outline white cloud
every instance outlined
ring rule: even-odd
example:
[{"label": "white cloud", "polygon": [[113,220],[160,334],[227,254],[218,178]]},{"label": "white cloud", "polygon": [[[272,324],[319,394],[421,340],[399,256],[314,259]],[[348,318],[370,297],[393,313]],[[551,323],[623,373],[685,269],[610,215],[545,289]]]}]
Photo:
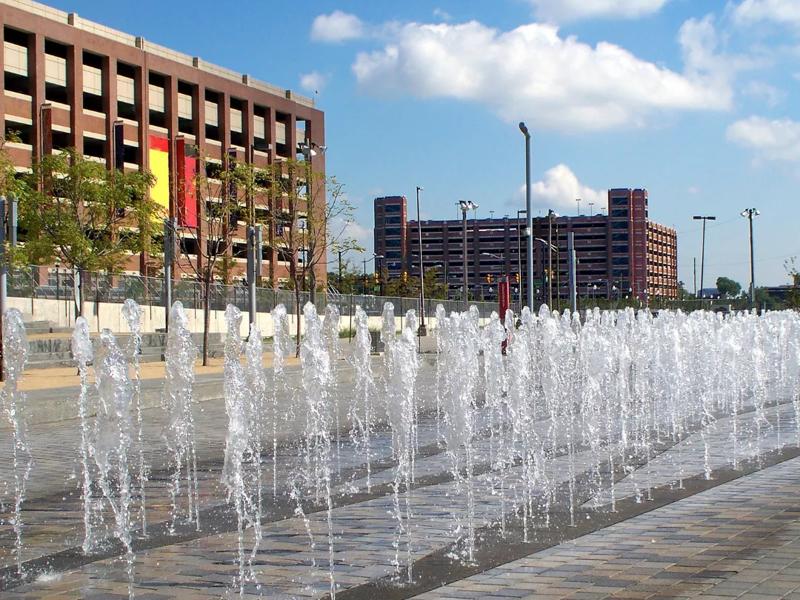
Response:
[{"label": "white cloud", "polygon": [[337,10],[329,14],[318,15],[312,23],[310,36],[313,41],[334,43],[361,38],[365,33],[365,27],[362,21],[357,16]]},{"label": "white cloud", "polygon": [[721,110],[730,107],[732,96],[727,72],[710,74],[717,66],[714,46],[708,47],[713,23],[687,27],[681,39],[690,67],[684,75],[638,58],[624,48],[602,41],[594,47],[578,41],[575,37],[561,37],[556,26],[530,23],[504,33],[474,21],[462,24],[408,24],[397,27],[392,40],[380,50],[358,53],[353,69],[360,86],[371,93],[410,94],[423,98],[443,97],[483,103],[508,121],[526,119],[540,127],[571,130],[601,130],[624,126],[642,126],[653,112],[668,110]]},{"label": "white cloud", "polygon": [[603,190],[596,190],[581,183],[572,170],[566,164],[558,164],[545,172],[543,180],[535,182],[532,186],[532,196],[535,203],[556,210],[560,210],[566,214],[573,214],[577,208],[576,199],[581,198],[581,212],[589,214],[589,202],[594,203],[593,212],[598,215],[601,207],[605,207],[607,203],[607,192]]},{"label": "white cloud", "polygon": [[530,0],[538,18],[551,22],[560,23],[591,18],[620,18],[631,19],[643,17],[658,12],[669,0]]},{"label": "white cloud", "polygon": [[362,247],[372,247],[374,239],[373,232],[373,228],[363,226],[356,221],[344,221],[341,219],[336,219],[331,225],[330,230],[335,238],[342,241],[347,240],[352,240]]},{"label": "white cloud", "polygon": [[785,99],[786,95],[783,91],[767,83],[759,81],[750,81],[742,88],[742,92],[746,95],[762,101],[769,107],[775,107]]},{"label": "white cloud", "polygon": [[442,9],[437,7],[432,12],[433,16],[437,19],[443,21],[452,21],[452,15],[446,11]]},{"label": "white cloud", "polygon": [[320,92],[327,83],[328,77],[316,71],[311,71],[311,72],[301,75],[300,80],[300,86],[307,91],[312,92]]},{"label": "white cloud", "polygon": [[747,25],[758,22],[770,22],[800,28],[800,3],[796,0],[744,0],[734,8],[733,17],[736,22],[742,25]]},{"label": "white cloud", "polygon": [[780,161],[800,161],[800,123],[789,119],[771,120],[756,116],[752,116],[746,119],[739,120],[728,127],[727,132],[728,139],[739,145],[754,150],[758,159]]}]

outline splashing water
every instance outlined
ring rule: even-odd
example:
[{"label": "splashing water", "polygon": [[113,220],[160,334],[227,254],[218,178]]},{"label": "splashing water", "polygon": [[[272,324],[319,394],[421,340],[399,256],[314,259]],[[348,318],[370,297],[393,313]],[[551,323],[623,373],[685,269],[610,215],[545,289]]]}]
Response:
[{"label": "splashing water", "polygon": [[[237,559],[238,573],[236,580],[240,595],[244,595],[246,582],[255,579],[252,569],[252,559],[256,554],[261,537],[260,508],[260,445],[258,441],[259,432],[257,424],[260,418],[260,392],[250,387],[251,382],[259,386],[259,378],[254,372],[256,368],[261,371],[260,353],[256,356],[248,355],[248,359],[258,363],[248,365],[247,374],[240,361],[242,346],[240,331],[242,315],[240,309],[228,304],[225,313],[227,332],[225,340],[224,379],[225,408],[228,420],[222,481],[226,488],[229,502],[233,504],[237,515],[238,551]],[[250,557],[246,557],[244,533],[248,527],[253,527],[253,547]],[[260,345],[260,332],[255,324],[251,330],[251,337],[258,338],[259,342],[253,342],[251,352]]]},{"label": "splashing water", "polygon": [[137,479],[139,502],[139,520],[141,524],[141,532],[143,537],[147,537],[146,502],[146,487],[149,474],[144,455],[143,426],[141,395],[141,373],[139,357],[141,353],[141,308],[133,299],[128,299],[123,304],[122,313],[131,333],[127,350],[129,362],[133,370],[133,401],[136,418],[136,442],[138,466]]},{"label": "splashing water", "polygon": [[[187,522],[194,522],[196,530],[200,531],[197,471],[196,461],[193,387],[195,378],[194,365],[197,355],[197,350],[188,327],[188,318],[180,301],[173,303],[170,313],[170,326],[167,337],[166,360],[166,376],[162,404],[167,414],[167,423],[164,430],[164,435],[168,452],[171,458],[171,511],[170,532],[174,535],[177,522],[183,516]],[[185,491],[186,508],[184,512],[180,505],[184,487]]]},{"label": "splashing water", "polygon": [[113,534],[123,545],[125,549],[129,580],[129,596],[133,598],[133,572],[134,558],[132,546],[131,495],[131,480],[129,454],[133,442],[134,428],[131,414],[132,402],[132,388],[128,373],[127,359],[110,330],[102,330],[95,358],[95,374],[98,399],[97,414],[97,436],[92,448],[98,476],[97,483],[103,495],[105,504],[113,512],[114,522]]},{"label": "splashing water", "polygon": [[370,359],[371,349],[370,333],[368,327],[368,317],[361,307],[357,306],[355,310],[355,343],[356,347],[352,357],[352,361],[355,374],[354,383],[354,401],[350,403],[348,417],[350,424],[350,436],[354,447],[363,460],[366,466],[366,486],[367,492],[371,492],[372,431],[374,424],[372,393],[374,393],[374,382]]},{"label": "splashing water", "polygon": [[329,578],[331,599],[335,598],[336,590],[334,552],[333,509],[331,490],[331,465],[332,447],[330,434],[333,423],[329,393],[331,378],[330,356],[323,342],[322,333],[322,325],[314,305],[309,302],[304,306],[305,332],[300,351],[304,404],[306,415],[306,426],[304,435],[306,472],[304,476],[306,485],[312,488],[316,500],[324,499],[327,519]]},{"label": "splashing water", "polygon": [[329,394],[332,401],[332,407],[335,423],[336,467],[337,475],[341,474],[341,432],[339,398],[337,386],[337,368],[340,351],[339,331],[340,325],[340,313],[338,307],[334,304],[328,303],[325,308],[325,315],[322,334],[325,347],[328,353],[332,371],[330,382],[331,388]]},{"label": "splashing water", "polygon": [[273,320],[273,380],[270,415],[272,439],[272,470],[273,474],[272,485],[273,500],[277,495],[277,453],[277,436],[279,417],[279,411],[278,404],[279,398],[284,398],[288,396],[288,390],[285,367],[287,359],[290,355],[292,346],[286,309],[282,303],[272,309],[271,315]]},{"label": "splashing water", "polygon": [[82,497],[84,517],[84,537],[82,545],[83,552],[89,554],[98,548],[99,542],[96,532],[100,519],[100,508],[93,495],[92,484],[95,478],[95,469],[91,460],[93,439],[95,434],[94,427],[89,423],[90,402],[89,398],[88,365],[92,362],[94,354],[87,321],[84,317],[77,317],[71,341],[72,353],[78,367],[80,379],[80,391],[78,406],[81,434],[80,450],[82,471]]},{"label": "splashing water", "polygon": [[33,465],[33,459],[27,439],[26,402],[26,395],[17,388],[27,362],[29,349],[21,312],[16,309],[8,309],[3,316],[3,367],[6,383],[1,395],[2,409],[12,429],[12,463],[14,486],[14,501],[13,516],[11,520],[15,537],[15,547],[14,551],[18,576],[23,574],[23,532],[22,505],[25,500],[27,484]]}]

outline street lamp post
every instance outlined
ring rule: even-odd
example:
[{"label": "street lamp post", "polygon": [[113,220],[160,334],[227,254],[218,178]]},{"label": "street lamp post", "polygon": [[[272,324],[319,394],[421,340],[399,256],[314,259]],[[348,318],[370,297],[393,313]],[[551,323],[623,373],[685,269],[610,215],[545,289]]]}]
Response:
[{"label": "street lamp post", "polygon": [[750,296],[751,308],[755,308],[755,293],[754,270],[754,254],[753,231],[753,217],[760,215],[760,212],[755,208],[748,208],[739,213],[744,217],[748,219],[749,223],[750,258],[750,272],[751,276],[750,285]]},{"label": "street lamp post", "polygon": [[488,256],[497,260],[500,260],[503,264],[503,269],[505,272],[505,278],[510,287],[510,274],[509,274],[506,262],[504,258],[496,254],[488,252],[481,252],[480,254],[484,256]]},{"label": "street lamp post", "polygon": [[705,243],[706,221],[710,220],[714,221],[717,218],[714,216],[700,216],[696,215],[692,217],[695,220],[702,220],[703,223],[702,228],[701,255],[701,262],[700,285],[700,293],[702,294],[704,278],[704,251]]},{"label": "street lamp post", "polygon": [[382,258],[384,256],[373,253],[373,256],[367,259],[362,259],[363,267],[363,295],[366,295],[367,281],[367,277],[366,266],[368,262],[375,260],[377,266],[377,260]]},{"label": "street lamp post", "polygon": [[553,277],[553,267],[552,262],[553,254],[552,233],[553,219],[559,215],[551,209],[548,212],[548,244],[549,248],[548,257],[548,305],[552,310],[553,302],[553,285],[552,281]]},{"label": "street lamp post", "polygon": [[470,210],[476,210],[479,206],[470,200],[466,201],[462,200],[458,202],[462,215],[463,237],[463,283],[464,291],[463,295],[464,301],[464,310],[468,310],[469,301],[468,298],[469,289],[468,284],[468,265],[467,242],[467,212]]},{"label": "street lamp post", "polygon": [[533,232],[531,190],[531,136],[529,131],[524,122],[519,122],[519,128],[525,137],[526,171],[526,223],[527,235],[526,246],[527,268],[526,278],[527,280],[527,302],[530,309],[533,311]]},{"label": "street lamp post", "polygon": [[425,322],[425,303],[424,280],[423,246],[421,226],[420,203],[420,192],[424,190],[421,186],[416,186],[416,199],[417,217],[418,231],[420,271],[420,318],[417,335],[421,337],[427,335],[427,330]]}]

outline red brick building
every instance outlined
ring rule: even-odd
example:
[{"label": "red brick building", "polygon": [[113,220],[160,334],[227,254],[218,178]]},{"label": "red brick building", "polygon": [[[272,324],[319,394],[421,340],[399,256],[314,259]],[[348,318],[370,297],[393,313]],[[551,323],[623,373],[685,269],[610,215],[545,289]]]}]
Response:
[{"label": "red brick building", "polygon": [[[608,215],[558,216],[549,221],[547,217],[538,217],[533,220],[535,293],[538,302],[547,302],[548,274],[552,263],[553,297],[568,298],[567,238],[570,232],[575,233],[578,295],[613,299],[631,296],[645,300],[656,297],[677,298],[678,290],[677,265],[677,234],[675,230],[651,221],[648,215],[648,195],[646,190],[621,188],[608,191]],[[516,216],[490,219],[467,219],[467,260],[470,292],[474,298],[495,298],[498,278],[507,274],[511,276],[513,297],[524,297],[524,276],[527,264],[524,233],[525,219]],[[399,277],[404,270],[417,276],[420,269],[417,221],[406,221],[406,198],[401,196],[375,199],[375,252],[386,256],[383,266],[389,279]],[[463,224],[460,219],[422,221],[422,263],[425,269],[436,268],[442,281],[446,281],[452,297],[459,297],[463,281]],[[558,248],[558,252],[548,253],[548,241]],[[522,275],[516,284],[517,274]]]},{"label": "red brick building", "polygon": [[[315,108],[312,100],[244,75],[84,19],[73,13],[67,13],[27,0],[0,0],[0,59],[4,66],[1,92],[0,129],[6,134],[14,132],[20,140],[6,146],[18,170],[24,170],[46,153],[71,147],[92,159],[117,168],[154,170],[153,151],[164,149],[164,167],[170,174],[159,181],[166,195],[171,218],[177,216],[178,181],[182,172],[178,144],[192,145],[211,167],[224,168],[230,159],[263,167],[293,159],[303,159],[302,145],[324,147],[324,114]],[[290,261],[302,259],[280,250],[281,226],[264,232],[262,275],[277,284],[285,279]],[[236,274],[244,270],[246,246],[246,224],[241,220],[228,231],[231,243],[227,251],[235,264]],[[280,193],[254,199],[260,216],[286,210]],[[197,260],[198,253],[185,229],[180,232],[183,261]],[[314,173],[325,173],[325,153],[319,152],[310,160]],[[130,273],[145,270],[144,260],[132,256],[127,267]],[[318,266],[317,279],[324,285],[327,265]],[[189,206],[202,216],[207,206],[194,198],[198,206]],[[188,274],[178,261],[176,276]]]}]

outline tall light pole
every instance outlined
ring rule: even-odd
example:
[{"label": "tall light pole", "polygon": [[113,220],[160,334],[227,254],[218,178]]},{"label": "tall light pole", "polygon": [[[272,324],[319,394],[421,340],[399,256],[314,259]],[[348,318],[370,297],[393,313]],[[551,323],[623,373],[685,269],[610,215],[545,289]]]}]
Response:
[{"label": "tall light pole", "polygon": [[530,309],[533,310],[533,245],[533,219],[531,195],[531,136],[529,131],[524,122],[519,122],[519,128],[525,137],[526,173],[526,223],[527,235],[526,246],[527,268],[526,278],[527,282],[527,303]]},{"label": "tall light pole", "polygon": [[700,295],[702,295],[703,286],[704,278],[704,249],[705,243],[706,221],[710,220],[712,221],[716,220],[716,216],[700,216],[696,215],[692,217],[695,220],[703,220],[702,231],[701,254],[700,290]]},{"label": "tall light pole", "polygon": [[522,246],[521,242],[522,238],[522,230],[520,226],[520,215],[527,212],[524,210],[517,210],[517,222],[518,244],[518,269],[517,273],[520,278],[517,301],[518,301],[518,308],[520,313],[523,305],[522,296]]},{"label": "tall light pole", "polygon": [[582,199],[580,198],[576,198],[577,210],[577,216],[579,216],[581,215],[581,211],[580,207]]},{"label": "tall light pole", "polygon": [[750,258],[750,272],[751,276],[750,285],[750,296],[751,308],[756,308],[755,299],[754,265],[754,254],[753,231],[753,217],[760,215],[760,212],[755,208],[748,208],[739,213],[744,217],[748,219],[749,223]]},{"label": "tall light pole", "polygon": [[366,287],[367,277],[366,266],[368,262],[375,260],[377,265],[377,260],[383,258],[383,255],[379,255],[374,253],[372,257],[368,259],[363,259],[363,294],[366,295]]},{"label": "tall light pole", "polygon": [[467,243],[467,212],[470,210],[475,210],[479,207],[475,202],[461,200],[459,203],[460,210],[462,211],[463,239],[463,274],[464,310],[468,310],[469,301],[468,298],[468,266]]},{"label": "tall light pole", "polygon": [[552,233],[553,219],[559,216],[556,212],[549,208],[548,213],[548,244],[549,248],[548,259],[548,307],[552,309],[553,303],[553,286],[552,282],[553,276],[553,266],[552,262],[553,254]]},{"label": "tall light pole", "polygon": [[419,247],[420,273],[420,318],[417,335],[421,337],[427,335],[427,331],[425,321],[425,304],[424,281],[423,245],[421,226],[420,203],[420,192],[424,190],[421,186],[416,186],[416,204],[417,212],[418,234]]}]

